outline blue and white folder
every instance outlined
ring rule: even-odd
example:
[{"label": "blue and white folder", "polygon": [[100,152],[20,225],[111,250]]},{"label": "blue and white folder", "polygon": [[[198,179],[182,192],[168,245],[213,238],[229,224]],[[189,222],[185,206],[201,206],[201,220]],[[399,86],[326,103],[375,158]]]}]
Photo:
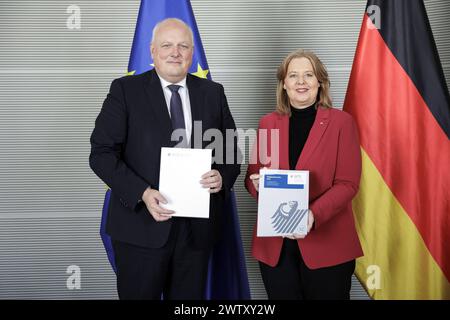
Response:
[{"label": "blue and white folder", "polygon": [[289,170],[261,169],[260,174],[259,186],[258,211],[257,236],[262,237],[283,236],[295,234],[306,235],[307,231],[309,188],[309,171]]}]

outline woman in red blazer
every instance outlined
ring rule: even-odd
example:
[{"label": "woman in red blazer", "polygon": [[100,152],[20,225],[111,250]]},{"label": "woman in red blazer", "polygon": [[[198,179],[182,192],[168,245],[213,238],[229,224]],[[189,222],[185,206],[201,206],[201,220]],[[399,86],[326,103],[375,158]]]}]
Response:
[{"label": "woman in red blazer", "polygon": [[[252,254],[259,262],[262,276],[269,299],[350,299],[351,278],[355,267],[355,258],[364,255],[356,232],[351,202],[358,190],[361,171],[361,157],[357,130],[351,115],[332,108],[329,92],[330,83],[325,67],[314,53],[298,50],[288,55],[278,69],[277,106],[276,111],[266,115],[260,121],[258,133],[266,130],[268,141],[263,143],[258,138],[254,149],[253,158],[248,167],[245,182],[246,188],[254,198],[258,199],[259,170],[263,167],[277,169],[308,170],[310,179],[309,194],[308,234],[304,236],[294,234],[287,237],[256,237],[256,228],[253,233]],[[270,141],[272,130],[278,130],[278,140]],[[269,163],[265,165],[266,159],[270,159]]]}]

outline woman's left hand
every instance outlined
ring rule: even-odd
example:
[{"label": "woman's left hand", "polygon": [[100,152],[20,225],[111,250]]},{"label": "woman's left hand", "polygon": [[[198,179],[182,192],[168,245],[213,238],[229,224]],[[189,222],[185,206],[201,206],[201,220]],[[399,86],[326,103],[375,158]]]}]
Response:
[{"label": "woman's left hand", "polygon": [[314,223],[314,216],[312,211],[310,209],[308,212],[308,219],[307,234],[305,235],[293,234],[285,237],[293,240],[305,238],[312,228],[312,227]]}]

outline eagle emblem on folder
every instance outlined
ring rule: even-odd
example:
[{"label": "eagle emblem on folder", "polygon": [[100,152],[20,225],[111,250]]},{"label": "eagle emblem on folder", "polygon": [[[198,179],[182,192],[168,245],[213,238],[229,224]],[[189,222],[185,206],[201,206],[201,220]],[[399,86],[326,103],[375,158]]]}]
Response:
[{"label": "eagle emblem on folder", "polygon": [[298,201],[290,201],[281,203],[278,208],[275,212],[271,217],[273,228],[277,233],[284,234],[293,233],[308,211],[308,209],[298,210]]}]

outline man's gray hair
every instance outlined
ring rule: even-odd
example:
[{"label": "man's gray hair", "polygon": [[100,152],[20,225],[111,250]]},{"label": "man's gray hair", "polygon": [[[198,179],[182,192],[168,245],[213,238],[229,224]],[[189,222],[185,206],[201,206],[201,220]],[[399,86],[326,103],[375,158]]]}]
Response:
[{"label": "man's gray hair", "polygon": [[192,30],[189,25],[184,22],[183,20],[176,18],[167,18],[157,23],[154,27],[152,32],[152,36],[151,43],[153,43],[155,38],[156,33],[157,33],[162,26],[166,24],[171,22],[175,22],[181,24],[186,27],[189,31],[190,37],[191,37],[192,45],[194,45],[194,39]]}]

